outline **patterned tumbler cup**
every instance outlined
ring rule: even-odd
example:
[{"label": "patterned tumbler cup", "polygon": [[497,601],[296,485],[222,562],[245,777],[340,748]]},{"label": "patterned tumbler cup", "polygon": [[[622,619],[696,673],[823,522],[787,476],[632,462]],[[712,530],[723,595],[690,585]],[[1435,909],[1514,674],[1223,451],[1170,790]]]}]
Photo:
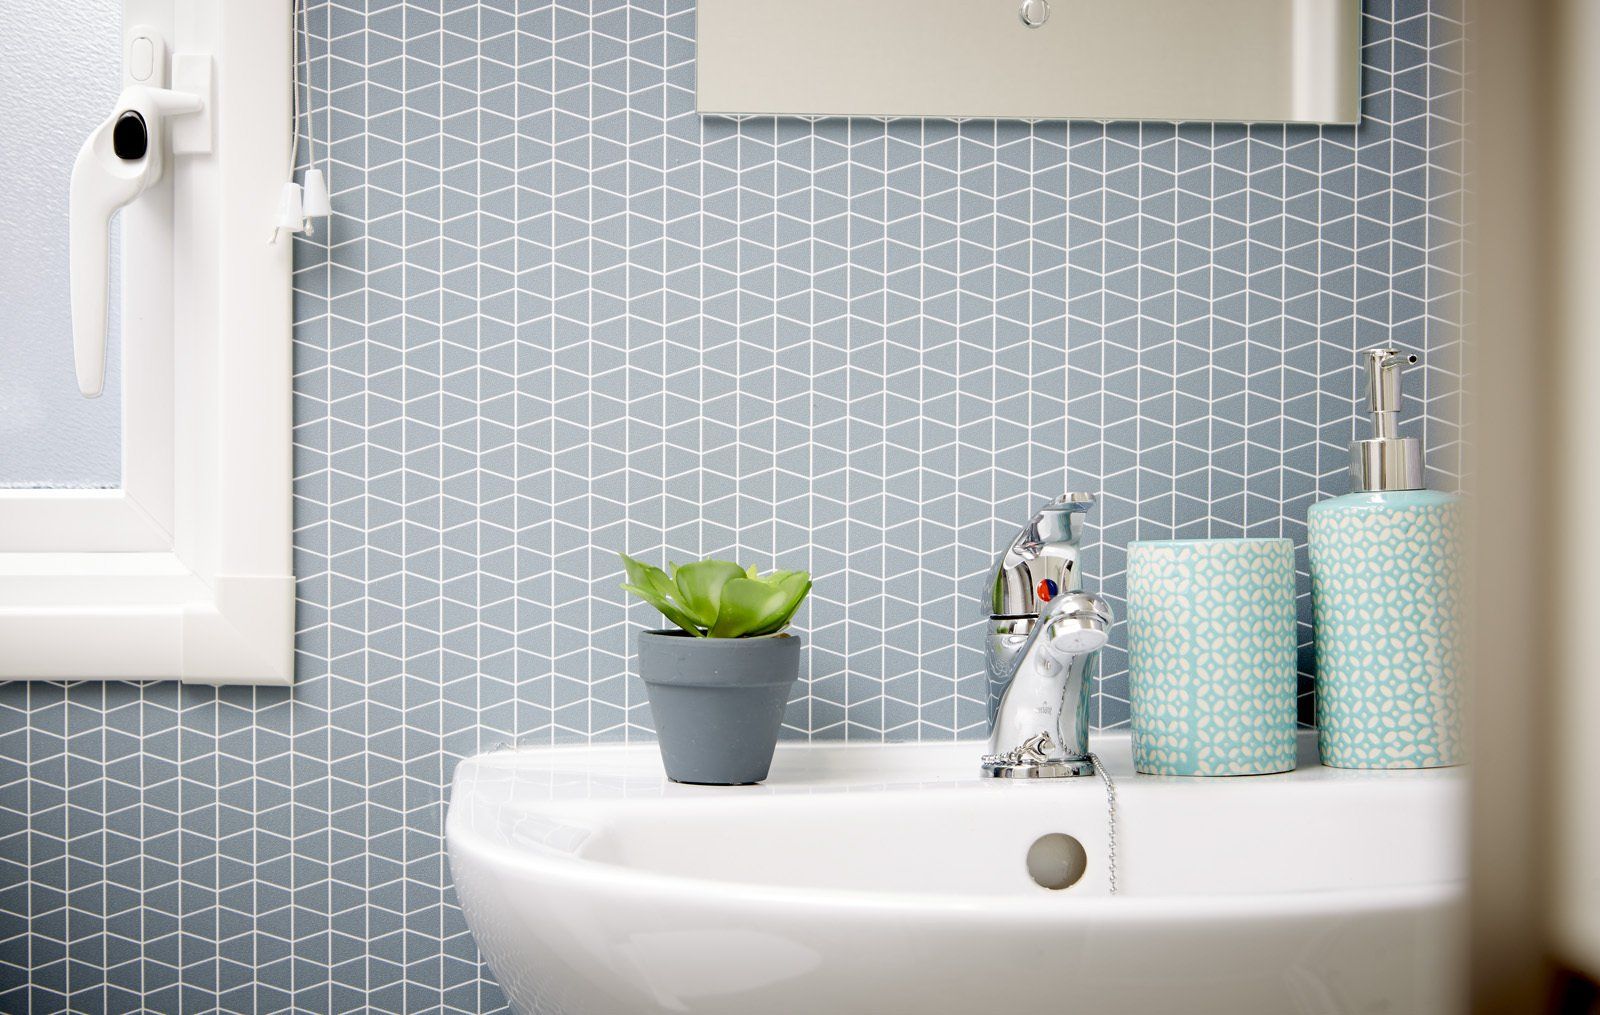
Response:
[{"label": "patterned tumbler cup", "polygon": [[1140,541],[1129,544],[1127,564],[1127,626],[1134,761],[1138,773],[1210,776],[1265,774],[1293,770],[1296,756],[1296,617],[1293,543],[1286,539],[1227,539],[1217,540]]}]

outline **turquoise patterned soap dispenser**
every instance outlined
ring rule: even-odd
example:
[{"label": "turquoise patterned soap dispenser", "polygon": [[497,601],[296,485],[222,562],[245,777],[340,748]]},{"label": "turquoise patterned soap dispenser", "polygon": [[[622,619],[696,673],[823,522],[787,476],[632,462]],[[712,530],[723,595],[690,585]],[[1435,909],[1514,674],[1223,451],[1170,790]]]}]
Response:
[{"label": "turquoise patterned soap dispenser", "polygon": [[1418,358],[1387,347],[1364,352],[1375,436],[1352,445],[1353,492],[1315,504],[1309,510],[1308,529],[1314,616],[1317,721],[1322,762],[1331,767],[1372,769],[1425,768],[1463,763],[1461,654],[1460,497],[1424,489],[1421,441],[1397,434],[1404,367]]}]

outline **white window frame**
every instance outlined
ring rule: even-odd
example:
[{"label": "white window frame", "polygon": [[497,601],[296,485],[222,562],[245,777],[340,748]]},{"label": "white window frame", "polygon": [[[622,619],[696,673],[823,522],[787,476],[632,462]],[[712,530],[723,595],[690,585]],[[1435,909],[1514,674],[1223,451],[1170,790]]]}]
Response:
[{"label": "white window frame", "polygon": [[[288,175],[292,85],[291,0],[126,0],[126,22],[164,27],[175,53],[211,53],[213,152],[170,159],[167,180],[124,210],[123,339],[123,486],[115,490],[0,490],[0,679],[172,679],[200,683],[287,684],[293,679],[291,241],[269,244],[278,192]],[[71,371],[69,342],[64,335],[63,370]]]}]

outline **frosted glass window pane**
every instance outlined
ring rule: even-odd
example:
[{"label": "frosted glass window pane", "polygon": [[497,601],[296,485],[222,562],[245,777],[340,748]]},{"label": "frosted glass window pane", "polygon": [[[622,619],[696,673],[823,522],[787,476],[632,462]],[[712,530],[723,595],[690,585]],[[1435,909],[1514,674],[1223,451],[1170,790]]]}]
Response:
[{"label": "frosted glass window pane", "polygon": [[78,393],[72,357],[68,279],[68,186],[75,153],[94,126],[109,113],[121,84],[122,0],[0,0],[0,95],[5,96],[9,122],[0,139],[0,295],[0,487],[114,487],[120,484],[121,447],[119,245],[113,232],[112,290],[106,392],[98,399],[85,399]]}]

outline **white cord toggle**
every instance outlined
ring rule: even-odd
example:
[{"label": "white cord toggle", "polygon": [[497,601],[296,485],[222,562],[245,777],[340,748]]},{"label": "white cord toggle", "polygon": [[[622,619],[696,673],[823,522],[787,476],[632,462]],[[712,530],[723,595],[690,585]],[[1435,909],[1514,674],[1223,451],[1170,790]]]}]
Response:
[{"label": "white cord toggle", "polygon": [[314,219],[326,217],[331,214],[330,198],[322,171],[315,169],[308,169],[305,174],[305,184],[286,182],[281,189],[271,242],[276,244],[282,234],[314,233]]},{"label": "white cord toggle", "polygon": [[[319,169],[311,168],[305,171],[303,190],[303,211],[307,220],[328,217],[331,213],[331,200],[323,172]],[[307,231],[310,231],[311,222],[307,221]]]},{"label": "white cord toggle", "polygon": [[302,189],[298,183],[287,182],[281,187],[271,242],[276,244],[283,233],[295,234],[305,231],[306,225],[303,208]]}]

